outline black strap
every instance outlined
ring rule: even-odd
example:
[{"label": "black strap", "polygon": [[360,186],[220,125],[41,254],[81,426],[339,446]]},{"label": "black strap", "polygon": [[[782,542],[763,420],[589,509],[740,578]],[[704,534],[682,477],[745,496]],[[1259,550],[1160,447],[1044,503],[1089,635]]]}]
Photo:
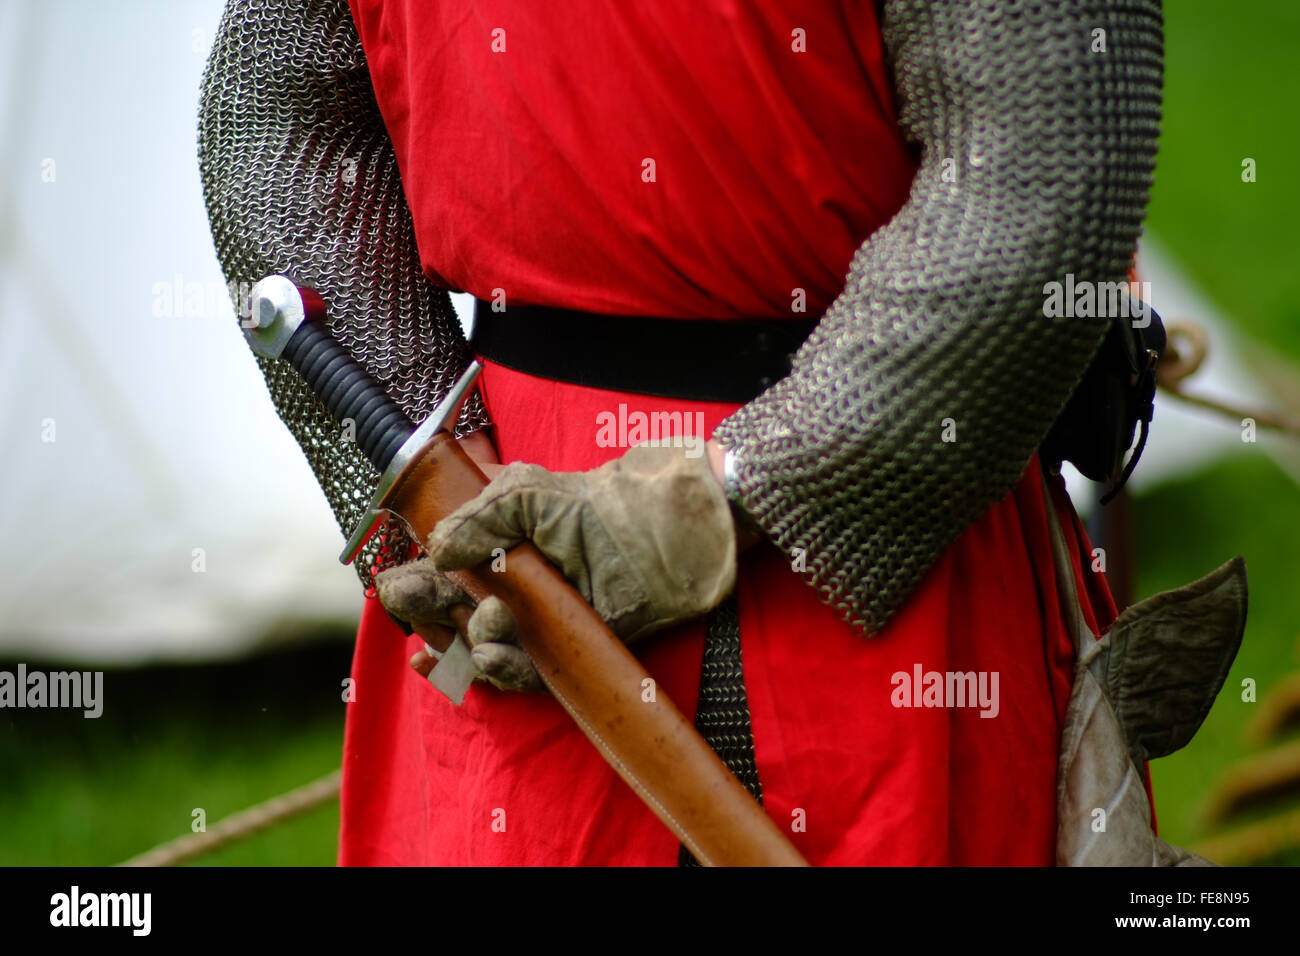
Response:
[{"label": "black strap", "polygon": [[810,321],[771,319],[679,319],[638,316],[609,316],[547,307],[514,305],[497,312],[489,302],[477,299],[470,346],[477,355],[508,368],[547,379],[615,391],[692,400],[745,403],[790,372],[790,359],[815,325]]},{"label": "black strap", "polygon": [[1156,366],[1165,347],[1164,329],[1160,326],[1159,351],[1155,348],[1147,349],[1141,360],[1142,366],[1136,374],[1131,397],[1131,414],[1136,416],[1139,430],[1139,440],[1115,485],[1099,500],[1101,505],[1106,505],[1115,498],[1128,481],[1140,460],[1148,440],[1150,426],[1154,413],[1154,403],[1157,386]]}]

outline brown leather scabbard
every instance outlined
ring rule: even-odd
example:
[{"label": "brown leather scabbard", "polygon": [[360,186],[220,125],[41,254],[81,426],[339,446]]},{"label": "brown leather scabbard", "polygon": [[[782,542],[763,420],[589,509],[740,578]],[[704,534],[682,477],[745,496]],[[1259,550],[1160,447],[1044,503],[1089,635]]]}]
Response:
[{"label": "brown leather scabbard", "polygon": [[[490,594],[503,599],[517,620],[520,644],[548,688],[614,770],[703,865],[748,866],[759,865],[804,866],[807,862],[670,700],[658,690],[643,667],[592,608],[531,543],[525,542],[506,553],[503,570],[493,572],[485,565],[453,576],[477,601]],[[425,540],[439,520],[479,493],[488,480],[450,434],[442,430],[401,474],[382,504],[408,521],[418,540]]]}]

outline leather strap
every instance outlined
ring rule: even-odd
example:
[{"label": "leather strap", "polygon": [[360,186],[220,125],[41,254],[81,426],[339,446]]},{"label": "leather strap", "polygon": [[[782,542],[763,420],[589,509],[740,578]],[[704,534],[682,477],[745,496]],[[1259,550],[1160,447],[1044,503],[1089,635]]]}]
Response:
[{"label": "leather strap", "polygon": [[1075,575],[1066,540],[1059,519],[1046,468],[1041,467],[1041,481],[1049,528],[1054,566],[1057,595],[1066,626],[1074,645],[1077,657],[1082,657],[1096,639],[1083,614]]}]

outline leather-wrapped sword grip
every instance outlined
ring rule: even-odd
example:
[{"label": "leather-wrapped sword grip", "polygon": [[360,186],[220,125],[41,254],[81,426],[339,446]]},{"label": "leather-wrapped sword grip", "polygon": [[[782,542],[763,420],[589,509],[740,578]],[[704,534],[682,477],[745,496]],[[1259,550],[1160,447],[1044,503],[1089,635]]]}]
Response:
[{"label": "leather-wrapped sword grip", "polygon": [[[525,542],[506,553],[504,570],[495,573],[485,565],[453,575],[476,600],[493,593],[510,607],[518,625],[519,642],[547,686],[613,768],[701,862],[707,865],[807,865],[796,849],[668,698],[660,692],[642,697],[650,676],[593,609],[531,543]],[[440,431],[399,477],[382,503],[408,521],[418,541],[425,539],[439,520],[479,493],[488,480],[449,433]]]},{"label": "leather-wrapped sword grip", "polygon": [[285,345],[282,356],[293,365],[339,423],[353,422],[360,449],[381,474],[413,430],[410,421],[384,390],[332,336],[324,323],[309,319],[301,323]]}]

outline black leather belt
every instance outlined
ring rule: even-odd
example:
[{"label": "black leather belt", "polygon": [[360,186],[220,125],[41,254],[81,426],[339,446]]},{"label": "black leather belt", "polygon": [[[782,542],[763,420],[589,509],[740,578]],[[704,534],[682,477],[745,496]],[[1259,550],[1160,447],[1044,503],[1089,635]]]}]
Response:
[{"label": "black leather belt", "polygon": [[770,319],[708,320],[603,315],[537,306],[513,306],[494,312],[490,303],[477,299],[470,345],[475,354],[506,367],[543,378],[602,389],[673,398],[738,403],[748,402],[790,371],[790,358],[811,332],[813,321]]}]

